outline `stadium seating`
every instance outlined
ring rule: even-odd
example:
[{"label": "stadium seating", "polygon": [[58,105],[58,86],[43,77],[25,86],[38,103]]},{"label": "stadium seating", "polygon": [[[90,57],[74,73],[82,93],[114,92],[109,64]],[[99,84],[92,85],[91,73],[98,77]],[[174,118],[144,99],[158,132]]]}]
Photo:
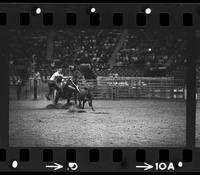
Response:
[{"label": "stadium seating", "polygon": [[[10,31],[10,36],[9,40],[11,41],[9,59],[15,63],[10,64],[12,75],[16,76],[20,76],[24,74],[24,71],[19,71],[20,67],[16,70],[17,65],[28,72],[29,76],[32,76],[32,68],[39,72],[46,77],[52,74],[53,68],[52,70],[50,63],[55,62],[54,68],[62,66],[68,67],[71,65],[90,64],[93,73],[97,76],[100,75],[106,76],[115,73],[119,76],[148,76],[148,72],[152,69],[163,69],[167,70],[165,76],[176,76],[183,70],[186,61],[185,54],[185,46],[184,33],[171,30],[164,30],[160,31],[152,30],[125,30],[104,30],[56,30],[52,31],[38,30],[26,30],[14,30]],[[112,58],[114,58],[112,65],[108,62]]]}]

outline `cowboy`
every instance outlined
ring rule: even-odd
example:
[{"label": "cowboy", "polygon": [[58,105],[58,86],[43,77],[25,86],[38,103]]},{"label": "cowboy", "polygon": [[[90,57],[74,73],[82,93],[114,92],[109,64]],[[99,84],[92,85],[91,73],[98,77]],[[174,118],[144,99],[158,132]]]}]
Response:
[{"label": "cowboy", "polygon": [[[49,95],[50,97],[51,93],[52,95],[55,89],[59,92],[63,91],[62,90],[61,85],[63,79],[67,79],[68,77],[63,75],[62,72],[62,68],[59,68],[50,78],[48,82],[49,91],[46,96],[47,99],[50,100]],[[77,87],[72,80],[72,79],[67,80],[79,91]]]},{"label": "cowboy", "polygon": [[52,93],[53,95],[54,90],[57,89],[55,90],[60,91],[59,83],[60,84],[62,80],[63,79],[68,77],[63,76],[62,72],[62,68],[58,68],[60,69],[56,69],[58,70],[54,73],[53,74],[48,81],[48,85],[49,91],[46,95],[47,100],[50,100],[50,97],[49,97]]}]

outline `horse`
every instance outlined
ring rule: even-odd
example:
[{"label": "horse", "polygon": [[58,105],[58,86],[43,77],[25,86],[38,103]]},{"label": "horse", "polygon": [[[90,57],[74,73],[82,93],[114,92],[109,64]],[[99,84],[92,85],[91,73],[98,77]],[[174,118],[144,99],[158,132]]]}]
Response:
[{"label": "horse", "polygon": [[91,91],[87,88],[83,88],[79,89],[79,91],[78,92],[77,88],[71,86],[66,83],[61,89],[61,91],[57,92],[55,99],[55,101],[56,105],[60,97],[64,98],[62,99],[67,99],[67,101],[65,105],[68,106],[70,103],[70,101],[73,95],[74,95],[74,100],[76,105],[77,99],[79,102],[79,108],[80,108],[84,109],[85,105],[85,104],[87,101],[89,105],[92,109],[94,112],[93,103],[92,105],[92,100],[93,100]]},{"label": "horse", "polygon": [[78,87],[75,87],[70,84],[70,81],[72,80],[65,80],[61,83],[60,88],[60,89],[61,90],[57,91],[55,98],[55,103],[56,105],[60,97],[64,98],[62,99],[67,99],[67,103],[64,105],[68,105],[70,104],[70,100],[73,94],[75,94],[79,93],[79,91]]}]

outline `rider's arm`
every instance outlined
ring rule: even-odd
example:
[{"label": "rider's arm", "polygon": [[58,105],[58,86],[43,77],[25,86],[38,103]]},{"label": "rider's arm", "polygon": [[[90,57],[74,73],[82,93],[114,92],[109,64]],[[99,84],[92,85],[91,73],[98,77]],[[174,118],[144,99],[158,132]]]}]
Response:
[{"label": "rider's arm", "polygon": [[68,77],[67,76],[63,76],[63,79],[67,79]]},{"label": "rider's arm", "polygon": [[63,79],[67,79],[68,77],[67,76],[63,76],[63,74],[59,74],[58,72],[57,76],[61,76]]}]

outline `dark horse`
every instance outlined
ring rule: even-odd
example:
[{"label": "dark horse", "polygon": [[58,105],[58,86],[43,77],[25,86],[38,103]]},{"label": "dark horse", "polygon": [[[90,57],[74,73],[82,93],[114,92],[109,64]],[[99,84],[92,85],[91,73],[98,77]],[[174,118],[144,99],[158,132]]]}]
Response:
[{"label": "dark horse", "polygon": [[57,91],[55,98],[55,103],[56,105],[59,99],[60,98],[67,99],[67,101],[66,105],[69,105],[70,104],[70,100],[73,94],[78,94],[79,92],[78,88],[71,85],[70,80],[66,80],[68,81],[64,81],[60,88],[60,91]]},{"label": "dark horse", "polygon": [[88,88],[84,88],[79,90],[75,87],[70,86],[67,82],[66,85],[65,83],[59,92],[57,92],[55,99],[55,103],[56,105],[60,97],[64,98],[62,99],[67,99],[67,103],[64,105],[69,105],[70,103],[70,101],[73,95],[74,95],[74,98],[76,104],[77,100],[79,101],[79,108],[80,108],[84,109],[85,105],[85,104],[87,101],[89,105],[92,109],[94,112],[94,109],[92,103],[92,96],[91,92]]},{"label": "dark horse", "polygon": [[76,105],[77,103],[77,98],[79,102],[79,108],[80,108],[84,109],[86,101],[87,103],[87,100],[90,107],[91,107],[94,112],[94,109],[92,103],[92,94],[89,88],[77,89],[79,88],[75,85],[71,85],[71,80],[66,80],[68,81],[64,81],[63,84],[60,89],[61,90],[56,93],[55,102],[56,105],[60,97],[64,99],[67,99],[67,103],[64,105],[69,105],[72,97],[74,94],[74,100]]}]

